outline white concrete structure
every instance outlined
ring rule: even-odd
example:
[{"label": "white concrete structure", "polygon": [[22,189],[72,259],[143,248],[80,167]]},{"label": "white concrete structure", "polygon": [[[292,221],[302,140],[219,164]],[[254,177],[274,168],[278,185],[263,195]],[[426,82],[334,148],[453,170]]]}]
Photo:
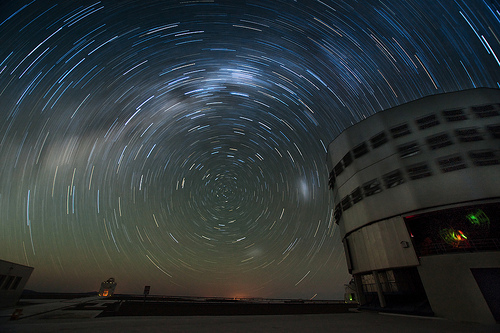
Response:
[{"label": "white concrete structure", "polygon": [[430,313],[451,319],[489,323],[500,320],[500,89],[480,88],[431,96],[380,112],[346,129],[328,147],[327,161],[330,172],[330,186],[334,193],[336,223],[340,225],[349,270],[355,278],[361,304],[367,307],[381,307],[398,311]]},{"label": "white concrete structure", "polygon": [[8,261],[0,260],[0,308],[5,307],[13,306],[17,303],[28,280],[34,268],[14,263]]}]

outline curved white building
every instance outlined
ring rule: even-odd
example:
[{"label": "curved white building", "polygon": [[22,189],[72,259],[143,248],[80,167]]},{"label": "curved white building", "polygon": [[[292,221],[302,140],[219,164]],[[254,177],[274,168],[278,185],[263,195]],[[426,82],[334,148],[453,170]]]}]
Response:
[{"label": "curved white building", "polygon": [[334,193],[336,223],[340,226],[349,270],[355,277],[361,306],[417,313],[433,313],[437,316],[460,320],[493,323],[500,320],[500,89],[481,88],[431,96],[377,113],[345,130],[328,147],[327,161],[330,172],[330,186]]}]

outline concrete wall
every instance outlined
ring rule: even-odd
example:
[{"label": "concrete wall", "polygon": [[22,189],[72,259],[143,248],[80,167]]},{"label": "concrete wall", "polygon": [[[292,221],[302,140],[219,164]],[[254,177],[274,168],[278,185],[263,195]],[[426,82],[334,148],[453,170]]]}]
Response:
[{"label": "concrete wall", "polygon": [[346,239],[348,243],[353,274],[376,270],[380,270],[398,267],[417,266],[419,262],[415,252],[404,221],[401,217],[396,217],[366,226],[350,234]]},{"label": "concrete wall", "polygon": [[500,267],[500,252],[484,252],[480,253],[451,254],[428,256],[420,258],[422,264],[417,267],[431,306],[436,316],[462,322],[466,321],[493,324],[496,322],[492,314],[470,269],[472,268],[495,267]]}]

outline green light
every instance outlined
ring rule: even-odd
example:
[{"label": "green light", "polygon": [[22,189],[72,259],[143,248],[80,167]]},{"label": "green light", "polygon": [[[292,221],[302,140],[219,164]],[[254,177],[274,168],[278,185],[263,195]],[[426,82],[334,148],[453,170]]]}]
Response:
[{"label": "green light", "polygon": [[476,213],[471,213],[465,216],[472,225],[481,226],[490,225],[490,220],[488,216],[480,209],[475,212]]}]

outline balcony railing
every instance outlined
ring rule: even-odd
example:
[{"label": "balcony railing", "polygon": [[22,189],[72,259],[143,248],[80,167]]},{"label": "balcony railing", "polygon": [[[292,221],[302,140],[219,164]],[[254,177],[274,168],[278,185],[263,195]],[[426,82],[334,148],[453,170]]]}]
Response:
[{"label": "balcony railing", "polygon": [[444,242],[416,245],[416,251],[419,256],[437,255],[442,254],[450,253],[492,251],[500,251],[500,239],[492,238],[493,239],[464,240],[460,242],[453,245]]}]

